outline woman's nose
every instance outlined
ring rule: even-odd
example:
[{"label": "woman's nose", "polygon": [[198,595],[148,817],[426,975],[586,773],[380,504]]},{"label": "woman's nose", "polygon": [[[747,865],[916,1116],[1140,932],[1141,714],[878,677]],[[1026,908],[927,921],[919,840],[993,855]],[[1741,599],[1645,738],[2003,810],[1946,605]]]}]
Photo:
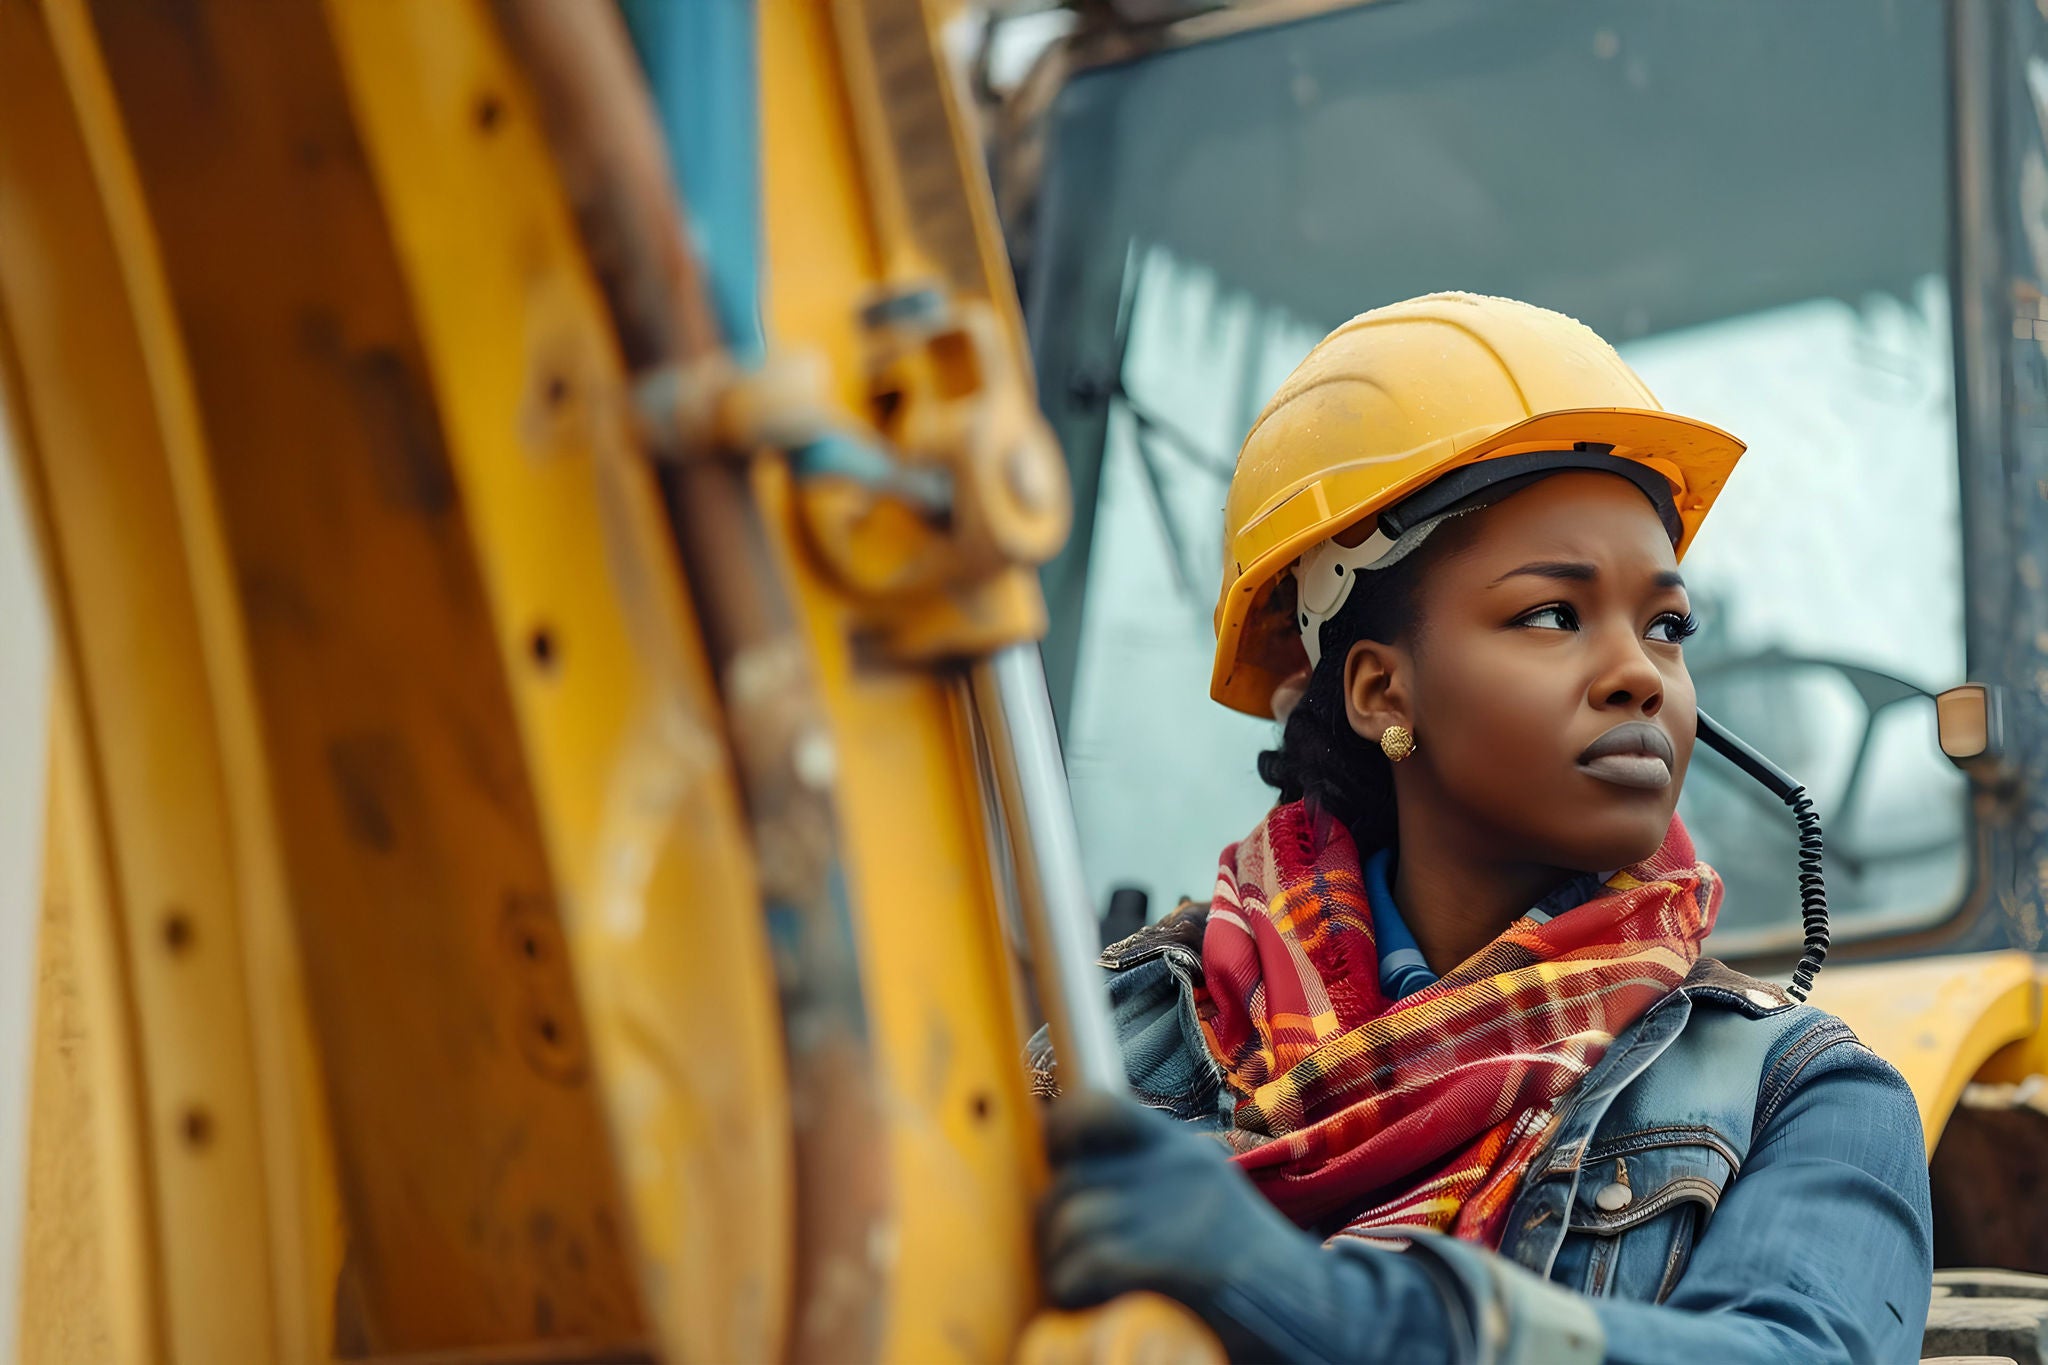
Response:
[{"label": "woman's nose", "polygon": [[1617,640],[1605,653],[1603,665],[1590,690],[1590,699],[1596,708],[1630,710],[1647,718],[1656,715],[1664,701],[1664,675],[1632,629]]}]

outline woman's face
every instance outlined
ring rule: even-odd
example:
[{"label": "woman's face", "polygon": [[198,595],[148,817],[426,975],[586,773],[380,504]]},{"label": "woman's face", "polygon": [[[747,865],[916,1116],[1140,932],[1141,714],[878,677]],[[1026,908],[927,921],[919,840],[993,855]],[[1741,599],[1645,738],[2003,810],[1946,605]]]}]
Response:
[{"label": "woman's face", "polygon": [[1463,519],[1455,540],[1423,573],[1413,637],[1398,648],[1360,642],[1347,664],[1347,705],[1354,728],[1370,739],[1397,720],[1417,736],[1417,752],[1395,769],[1400,821],[1460,830],[1500,859],[1603,872],[1647,858],[1661,843],[1674,812],[1696,734],[1695,696],[1680,644],[1694,627],[1671,544],[1653,507],[1638,489],[1617,476],[1577,471],[1553,476]]}]

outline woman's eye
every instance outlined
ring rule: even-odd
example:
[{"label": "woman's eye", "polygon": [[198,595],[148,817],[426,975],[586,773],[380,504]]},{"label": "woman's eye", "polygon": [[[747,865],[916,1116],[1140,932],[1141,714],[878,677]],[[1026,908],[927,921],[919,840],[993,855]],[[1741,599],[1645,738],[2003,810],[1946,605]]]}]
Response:
[{"label": "woman's eye", "polygon": [[1520,618],[1516,624],[1551,630],[1575,630],[1578,624],[1576,615],[1571,607],[1559,603],[1535,609]]},{"label": "woman's eye", "polygon": [[1692,614],[1666,613],[1656,618],[1650,626],[1646,637],[1653,641],[1675,644],[1679,644],[1699,631],[1699,621]]}]

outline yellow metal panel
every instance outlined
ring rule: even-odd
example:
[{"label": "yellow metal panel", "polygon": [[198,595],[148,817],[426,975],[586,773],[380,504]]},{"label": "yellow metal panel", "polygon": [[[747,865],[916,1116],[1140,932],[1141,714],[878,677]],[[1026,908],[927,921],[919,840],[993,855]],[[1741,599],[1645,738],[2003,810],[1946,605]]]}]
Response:
[{"label": "yellow metal panel", "polygon": [[[110,484],[98,501],[69,510],[53,501],[45,557],[85,556],[127,534],[109,515],[149,527],[134,555],[110,557],[69,589],[105,588],[71,605],[94,633],[134,631],[126,643],[101,655],[94,677],[76,684],[111,686],[121,706],[141,708],[171,730],[159,743],[220,748],[217,768],[204,755],[188,765],[120,742],[92,753],[144,829],[163,810],[167,833],[199,840],[194,857],[210,856],[222,821],[235,832],[232,856],[243,909],[282,901],[257,736],[237,644],[223,607],[233,591],[200,466],[202,442],[154,236],[88,14],[78,0],[49,0],[40,6],[78,124],[57,113],[5,119],[42,152],[85,144],[68,156],[89,160],[99,202],[52,236],[8,237],[35,248],[22,296],[43,301],[49,282],[69,279],[80,293],[55,315],[16,320],[39,353],[70,327],[103,333],[75,359],[68,388],[44,395],[57,420],[70,422],[55,483]],[[182,999],[203,1029],[243,1029],[247,1017],[268,1021],[244,1046],[191,1049],[176,1064],[203,1067],[228,1090],[244,1085],[243,1066],[254,1055],[272,1238],[269,1253],[279,1360],[304,1359],[328,1343],[339,1243],[334,1180],[293,949],[279,915],[236,913],[227,888],[187,886],[188,903],[152,906],[139,961],[148,972],[168,950],[183,964],[209,961],[208,970],[175,969],[173,979],[202,986]],[[182,1353],[208,1357],[222,1321],[251,1323],[274,1307],[264,1295],[177,1295],[172,1338]],[[213,1230],[202,1220],[181,1219],[159,1231],[159,1210],[140,1191],[115,1202],[169,1264],[208,1282]],[[203,650],[217,712],[191,711],[193,650]],[[192,594],[166,621],[135,620],[138,598],[175,600],[181,589]],[[44,212],[29,196],[76,197],[75,186],[26,183],[16,205],[24,214]],[[246,993],[214,989],[232,972],[238,939]],[[225,777],[224,810],[210,808],[212,773]],[[28,97],[31,85],[0,81],[7,98]],[[44,576],[57,596],[68,590],[53,568]],[[221,1116],[206,1108],[201,1123],[216,1135]],[[132,990],[125,977],[108,975],[108,990]],[[173,535],[184,539],[182,563],[168,548]],[[12,44],[15,57],[37,50],[32,41]],[[85,806],[80,837],[97,816]],[[153,1020],[164,1002],[143,998]]]},{"label": "yellow metal panel", "polygon": [[2048,1031],[2037,1025],[2033,1031],[1999,1049],[1988,1058],[1972,1079],[1978,1082],[1997,1084],[2018,1084],[2031,1076],[2048,1075]]},{"label": "yellow metal panel", "polygon": [[1871,1049],[1898,1068],[1914,1091],[1931,1154],[1962,1090],[1994,1054],[2018,1040],[2038,1037],[2042,1021],[2040,968],[2032,956],[2018,951],[1830,967],[1818,977],[1811,1003],[1842,1018]]},{"label": "yellow metal panel", "polygon": [[480,4],[331,3],[350,85],[419,313],[426,356],[494,611],[499,648],[513,688],[639,1239],[643,1282],[672,1359],[767,1360],[780,1355],[791,1247],[790,1124],[773,976],[746,835],[723,745],[715,697],[649,470],[633,448],[621,365],[523,85]]},{"label": "yellow metal panel", "polygon": [[[857,612],[827,587],[796,533],[785,472],[771,465],[760,480],[806,615],[838,747],[838,800],[860,925],[862,962],[890,1108],[899,1223],[884,1360],[992,1359],[1007,1356],[1036,1297],[1029,1219],[1040,1164],[1035,1115],[1027,1097],[1009,965],[985,858],[985,830],[964,720],[943,675],[874,665],[856,658]],[[824,4],[760,5],[768,335],[773,345],[814,349],[831,360],[839,403],[860,412],[866,393],[854,310],[865,291],[881,282]]]},{"label": "yellow metal panel", "polygon": [[766,256],[764,309],[771,345],[808,347],[820,355],[838,381],[830,395],[850,414],[866,414],[867,391],[853,378],[862,374],[867,357],[851,311],[858,295],[849,292],[882,278],[882,257],[867,226],[858,158],[851,140],[844,95],[837,80],[834,38],[822,3],[782,5],[766,1],[759,6],[763,210]]},{"label": "yellow metal panel", "polygon": [[[448,473],[402,287],[319,9],[200,3],[173,10],[52,0],[67,77],[86,119],[153,382],[199,613],[238,824],[251,941],[301,957],[351,1221],[351,1343],[398,1350],[544,1341],[628,1350],[640,1333],[608,1153],[583,1062],[581,1019],[556,940],[553,896],[493,631]],[[190,1259],[167,1254],[165,1274],[197,1277],[192,1290],[166,1294],[173,1358],[213,1362],[306,1354],[299,1312],[276,1346],[186,1339],[182,1319],[268,1323],[261,1275],[220,1274],[199,1240],[223,1235],[215,1209],[163,1220],[196,1247]],[[208,1112],[201,1145],[233,1156],[254,1130]],[[247,1009],[240,991],[219,992],[215,1016]],[[271,1096],[270,1115],[304,1112],[293,1095]],[[249,1062],[223,1050],[213,1064],[247,1077]],[[180,1057],[209,1051],[171,1032]]]},{"label": "yellow metal panel", "polygon": [[121,1358],[243,1359],[276,1356],[270,1214],[223,779],[212,729],[201,636],[148,377],[126,286],[140,262],[124,260],[102,196],[125,169],[95,55],[74,11],[54,6],[49,20],[22,0],[0,4],[0,308],[4,308],[16,445],[37,519],[68,693],[57,727],[71,778],[56,812],[68,847],[88,1044],[101,1058],[91,1077],[114,1336]]},{"label": "yellow metal panel", "polygon": [[1044,1311],[1027,1328],[1016,1357],[1016,1365],[1222,1365],[1227,1360],[1220,1342],[1202,1320],[1182,1304],[1151,1292],[1129,1292],[1095,1309],[1078,1312]]},{"label": "yellow metal panel", "polygon": [[117,1188],[100,1169],[96,1148],[120,1113],[109,1112],[104,1088],[95,1101],[93,1053],[96,1046],[84,997],[88,986],[82,962],[85,908],[67,868],[69,854],[63,834],[78,775],[55,760],[65,748],[53,731],[70,722],[59,699],[53,719],[52,765],[45,806],[42,906],[36,938],[38,962],[29,1109],[26,1193],[17,1359],[32,1365],[95,1365],[136,1355],[135,1347],[116,1348],[116,1279],[109,1259],[120,1233],[109,1234]]},{"label": "yellow metal panel", "polygon": [[2048,1019],[2043,1018],[2041,995],[2048,986],[2048,961],[2037,957],[2034,961],[2036,1001],[2023,1032],[1990,1055],[1969,1079],[1976,1082],[2016,1084],[2032,1076],[2048,1074],[2048,1026]]}]

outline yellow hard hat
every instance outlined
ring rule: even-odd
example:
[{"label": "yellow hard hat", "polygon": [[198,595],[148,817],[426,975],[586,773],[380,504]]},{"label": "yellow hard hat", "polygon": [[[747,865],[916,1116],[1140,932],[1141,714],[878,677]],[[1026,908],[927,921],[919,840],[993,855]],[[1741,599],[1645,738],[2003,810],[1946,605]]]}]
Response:
[{"label": "yellow hard hat", "polygon": [[[1302,556],[1368,519],[1443,510],[1412,507],[1440,478],[1455,498],[1479,498],[1494,474],[1513,475],[1513,484],[1562,467],[1612,468],[1653,492],[1681,558],[1744,449],[1742,441],[1711,425],[1667,412],[1614,350],[1588,327],[1559,313],[1507,299],[1443,292],[1362,313],[1319,342],[1268,402],[1241,448],[1224,509],[1224,577],[1215,613],[1218,640],[1210,694],[1228,707],[1254,715],[1270,716],[1273,688],[1308,664],[1297,619],[1274,595],[1275,586]],[[1445,479],[1452,471],[1502,459],[1509,462]]]}]

